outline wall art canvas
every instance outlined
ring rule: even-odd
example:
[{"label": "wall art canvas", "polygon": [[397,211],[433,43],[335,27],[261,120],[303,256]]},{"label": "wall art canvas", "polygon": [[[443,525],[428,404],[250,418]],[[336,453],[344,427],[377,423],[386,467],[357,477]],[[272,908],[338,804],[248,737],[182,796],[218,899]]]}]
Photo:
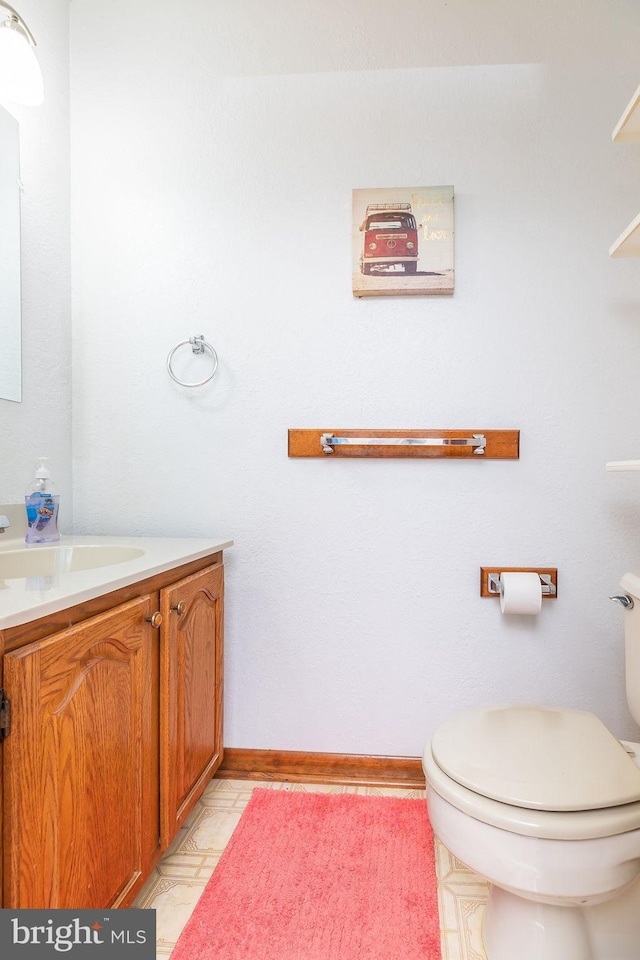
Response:
[{"label": "wall art canvas", "polygon": [[454,186],[353,189],[352,268],[354,296],[452,295],[454,290]]}]

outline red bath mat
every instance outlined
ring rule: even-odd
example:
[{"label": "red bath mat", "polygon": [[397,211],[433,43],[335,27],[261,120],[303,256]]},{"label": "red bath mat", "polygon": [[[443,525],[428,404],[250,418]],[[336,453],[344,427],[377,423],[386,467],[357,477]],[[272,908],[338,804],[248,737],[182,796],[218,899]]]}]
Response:
[{"label": "red bath mat", "polygon": [[423,800],[256,789],[239,823],[172,954],[171,960],[440,960],[441,956],[432,832]]}]

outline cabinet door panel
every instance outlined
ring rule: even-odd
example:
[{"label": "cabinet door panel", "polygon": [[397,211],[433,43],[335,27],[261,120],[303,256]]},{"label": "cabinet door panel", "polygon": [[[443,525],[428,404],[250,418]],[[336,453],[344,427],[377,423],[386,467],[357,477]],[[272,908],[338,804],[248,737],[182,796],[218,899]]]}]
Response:
[{"label": "cabinet door panel", "polygon": [[223,626],[223,565],[218,565],[200,572],[160,592],[163,623],[161,642],[161,702],[160,725],[161,759],[161,847],[166,848],[222,760]]},{"label": "cabinet door panel", "polygon": [[104,907],[121,904],[142,873],[142,783],[149,750],[149,711],[152,629],[144,620],[151,612],[151,598],[143,597],[70,629],[7,654],[4,659],[4,685],[12,703],[12,730],[4,744],[5,882],[5,907],[58,908]]}]

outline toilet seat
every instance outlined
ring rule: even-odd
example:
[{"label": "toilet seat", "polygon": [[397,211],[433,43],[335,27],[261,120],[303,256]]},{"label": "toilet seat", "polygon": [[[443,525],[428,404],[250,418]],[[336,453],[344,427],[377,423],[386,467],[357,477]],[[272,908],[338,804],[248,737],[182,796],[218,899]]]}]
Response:
[{"label": "toilet seat", "polygon": [[640,801],[640,770],[619,742],[594,714],[582,711],[536,706],[516,705],[477,708],[454,716],[437,729],[431,741],[431,752],[437,765],[449,778],[478,795],[516,807],[545,811],[580,812],[626,805]]},{"label": "toilet seat", "polygon": [[640,801],[606,808],[577,811],[551,811],[515,806],[483,796],[458,783],[443,772],[434,759],[431,749],[427,744],[423,758],[423,766],[427,783],[427,796],[431,789],[460,811],[477,820],[515,834],[541,839],[564,840],[583,840],[610,837],[640,829]]}]

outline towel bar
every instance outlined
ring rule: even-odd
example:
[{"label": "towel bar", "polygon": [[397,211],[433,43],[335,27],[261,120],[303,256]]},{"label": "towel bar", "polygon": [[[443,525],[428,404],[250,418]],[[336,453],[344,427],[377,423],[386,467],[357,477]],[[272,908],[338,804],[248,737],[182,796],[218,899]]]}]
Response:
[{"label": "towel bar", "polygon": [[411,437],[396,438],[388,437],[337,437],[330,433],[324,433],[320,439],[323,454],[331,454],[335,445],[349,444],[354,445],[389,446],[399,446],[406,445],[435,447],[440,446],[458,446],[475,448],[473,453],[483,455],[486,445],[486,437],[481,434],[476,434],[471,438],[463,438],[445,437],[441,438]]},{"label": "towel bar", "polygon": [[396,429],[324,428],[290,428],[288,432],[288,455],[293,458],[312,457],[337,459],[378,458],[466,459],[519,459],[519,430],[455,429]]}]

